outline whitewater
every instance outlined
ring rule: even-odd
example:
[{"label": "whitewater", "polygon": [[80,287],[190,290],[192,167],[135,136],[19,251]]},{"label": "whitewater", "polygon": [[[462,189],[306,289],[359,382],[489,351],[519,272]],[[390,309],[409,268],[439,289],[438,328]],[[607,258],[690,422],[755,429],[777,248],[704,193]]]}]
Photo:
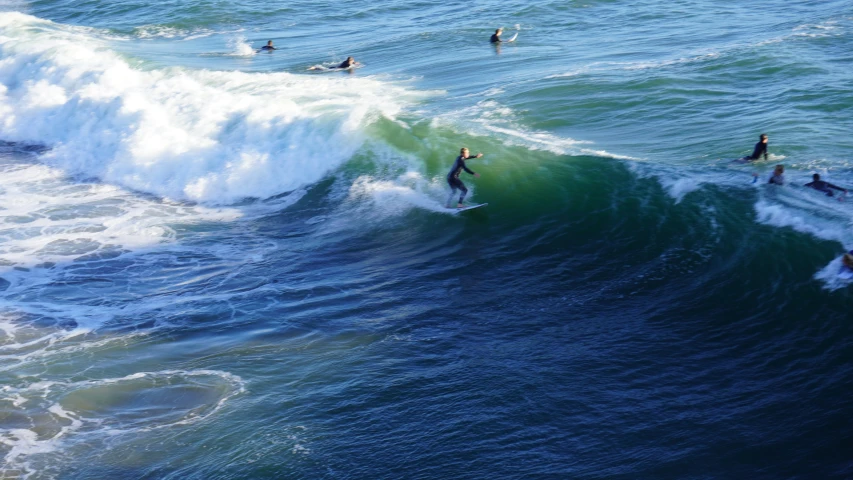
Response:
[{"label": "whitewater", "polygon": [[[853,383],[850,284],[838,277],[841,254],[853,248],[853,197],[828,197],[803,186],[815,172],[836,185],[852,188],[851,154],[853,10],[846,1],[671,4],[657,1],[440,4],[310,2],[271,6],[246,0],[172,4],[48,1],[0,3],[0,453],[3,478],[726,478],[847,478],[852,472],[849,386]],[[471,201],[489,206],[458,214],[445,208],[447,171],[463,145],[485,157],[468,162],[479,178],[463,174]],[[743,165],[732,160],[748,154],[762,132],[770,135],[769,159]],[[350,72],[313,72],[311,65],[338,63],[350,55],[363,65]],[[500,25],[516,42],[493,46],[487,38]],[[766,183],[776,164],[786,165],[786,186]],[[279,50],[258,51],[270,39]]]}]

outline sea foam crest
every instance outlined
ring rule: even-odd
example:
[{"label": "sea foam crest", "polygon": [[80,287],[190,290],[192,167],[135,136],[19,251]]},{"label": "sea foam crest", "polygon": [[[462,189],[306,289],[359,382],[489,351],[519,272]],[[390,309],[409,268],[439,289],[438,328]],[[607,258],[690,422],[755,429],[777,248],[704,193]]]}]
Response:
[{"label": "sea foam crest", "polygon": [[0,140],[39,143],[52,148],[42,157],[53,166],[130,188],[172,198],[227,204],[246,197],[267,197],[313,183],[349,159],[365,140],[364,127],[380,116],[392,117],[407,103],[423,95],[371,78],[301,76],[288,73],[253,73],[137,68],[111,50],[107,40],[21,13],[0,13]]}]

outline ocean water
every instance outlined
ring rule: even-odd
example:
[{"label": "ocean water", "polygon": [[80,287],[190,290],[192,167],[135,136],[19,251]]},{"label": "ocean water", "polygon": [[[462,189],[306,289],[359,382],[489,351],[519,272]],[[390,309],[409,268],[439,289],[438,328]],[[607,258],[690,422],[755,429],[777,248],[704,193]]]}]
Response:
[{"label": "ocean water", "polygon": [[[2,479],[157,479],[832,478],[853,478],[853,293],[838,275],[841,254],[853,247],[853,198],[824,196],[803,186],[815,172],[834,184],[853,188],[853,5],[848,1],[625,1],[325,2],[70,0],[0,1],[0,450]],[[464,175],[472,201],[489,206],[459,215],[445,208],[447,171],[462,145],[485,156],[468,164],[481,178]],[[771,158],[747,165],[731,160],[749,154],[760,133],[768,133]],[[307,68],[341,61],[351,55],[364,65],[350,72],[312,72]],[[499,25],[518,41],[494,47],[487,38]],[[787,167],[784,188],[765,184],[776,163]],[[268,54],[255,51],[270,38],[279,49]]]}]

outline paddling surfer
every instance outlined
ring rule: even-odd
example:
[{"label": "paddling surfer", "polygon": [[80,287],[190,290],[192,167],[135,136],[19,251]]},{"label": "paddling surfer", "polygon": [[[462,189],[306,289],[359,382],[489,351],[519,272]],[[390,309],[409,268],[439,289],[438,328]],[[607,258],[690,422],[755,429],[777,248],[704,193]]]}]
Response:
[{"label": "paddling surfer", "polygon": [[848,190],[825,181],[821,180],[819,174],[815,173],[813,176],[813,181],[804,185],[805,186],[820,191],[824,193],[828,196],[834,196],[832,189],[842,191],[846,194]]},{"label": "paddling surfer", "polygon": [[361,65],[358,61],[357,63],[351,55],[347,59],[340,64],[336,66],[330,67],[325,67],[321,65],[316,65],[308,68],[308,70],[344,70],[349,69],[353,67]]},{"label": "paddling surfer", "polygon": [[769,184],[784,185],[784,165],[777,165],[775,168],[773,173],[768,182]]},{"label": "paddling surfer", "polygon": [[357,62],[356,62],[352,56],[348,56],[346,60],[336,67],[336,68],[341,69],[346,69],[350,68],[354,66],[361,65]]},{"label": "paddling surfer", "polygon": [[768,138],[767,134],[761,134],[760,137],[759,142],[755,145],[753,153],[749,156],[743,157],[739,160],[744,161],[753,161],[758,160],[762,156],[764,157],[764,161],[768,159],[768,153],[767,149],[768,145]]},{"label": "paddling surfer", "polygon": [[459,178],[462,170],[478,178],[480,175],[471,170],[466,166],[465,161],[469,159],[480,158],[484,155],[480,152],[475,156],[470,156],[468,148],[463,147],[460,152],[447,176],[447,181],[451,188],[451,193],[447,202],[447,207],[452,208],[450,205],[457,190],[461,191],[458,202],[457,208],[464,208],[463,201],[468,192],[468,190],[464,184]]},{"label": "paddling surfer", "polygon": [[272,51],[277,49],[273,46],[273,41],[271,40],[270,39],[267,43],[267,45],[261,47],[260,50],[261,51]]},{"label": "paddling surfer", "polygon": [[493,43],[501,43],[502,41],[500,37],[502,33],[503,29],[502,28],[498,28],[495,32],[490,38],[490,42]]}]

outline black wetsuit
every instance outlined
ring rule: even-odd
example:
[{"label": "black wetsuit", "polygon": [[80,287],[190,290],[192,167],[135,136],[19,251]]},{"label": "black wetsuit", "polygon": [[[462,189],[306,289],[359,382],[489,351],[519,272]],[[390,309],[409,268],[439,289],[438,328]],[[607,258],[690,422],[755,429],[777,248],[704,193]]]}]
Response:
[{"label": "black wetsuit", "polygon": [[463,201],[468,192],[468,190],[464,184],[459,178],[462,170],[474,176],[475,172],[466,167],[465,160],[469,159],[478,158],[475,156],[464,157],[460,154],[456,159],[451,170],[450,171],[447,176],[447,180],[452,190],[451,193],[451,200],[457,189],[461,191],[458,203],[463,203]]},{"label": "black wetsuit", "polygon": [[349,63],[349,62],[347,59],[335,68],[343,69],[347,69],[355,65],[356,62]]},{"label": "black wetsuit", "polygon": [[491,36],[490,41],[492,43],[500,43],[503,41],[499,38],[501,37],[496,33]]},{"label": "black wetsuit", "polygon": [[275,47],[267,45],[266,45],[262,47],[261,46],[261,50],[269,51],[277,49]]},{"label": "black wetsuit", "polygon": [[763,155],[766,161],[768,157],[767,147],[767,143],[760,141],[755,145],[754,151],[750,157],[746,157],[751,160],[755,160],[759,159]]},{"label": "black wetsuit", "polygon": [[828,196],[833,196],[832,188],[833,189],[846,192],[845,189],[821,180],[817,180],[812,182],[805,184],[805,186],[823,192]]}]

